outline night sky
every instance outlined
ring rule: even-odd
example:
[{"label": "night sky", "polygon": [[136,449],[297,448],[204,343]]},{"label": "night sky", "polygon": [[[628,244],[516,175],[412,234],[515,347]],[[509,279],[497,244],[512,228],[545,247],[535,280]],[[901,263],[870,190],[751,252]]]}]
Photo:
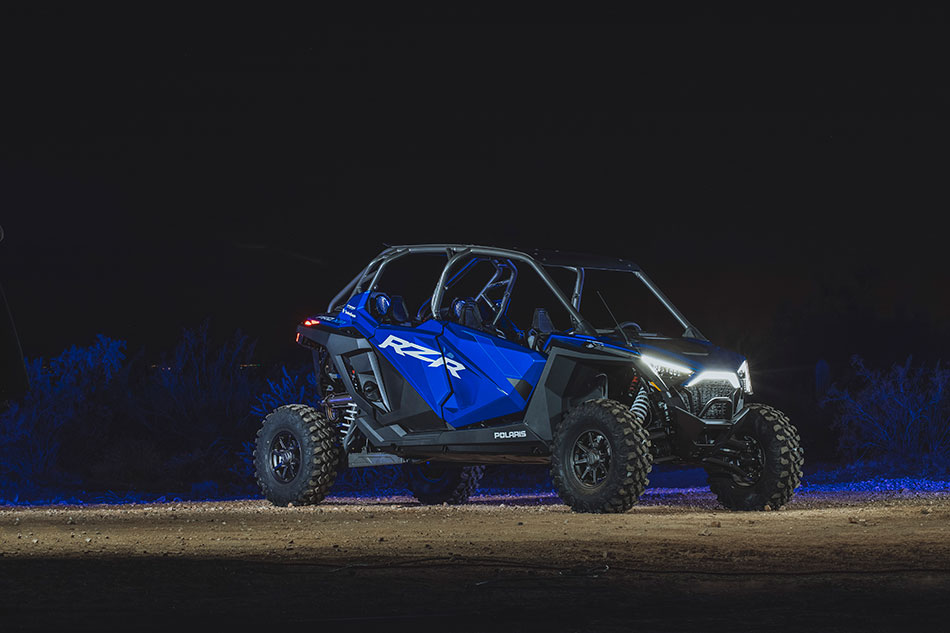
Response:
[{"label": "night sky", "polygon": [[218,337],[240,329],[256,340],[261,362],[307,359],[291,342],[296,322],[317,311],[386,243],[457,242],[595,252],[637,260],[707,337],[728,347],[748,345],[750,333],[782,337],[766,362],[778,366],[859,353],[902,361],[908,353],[938,358],[948,338],[947,181],[950,141],[943,27],[893,24],[906,16],[884,16],[864,25],[729,24],[725,20],[679,25],[536,25],[345,25],[280,15],[280,28],[251,31],[167,17],[110,16],[124,26],[116,30],[90,16],[42,12],[5,21],[19,37],[5,39],[0,177],[0,221],[7,235],[0,247],[0,273],[26,356],[51,355],[102,333],[156,354],[207,317]]}]

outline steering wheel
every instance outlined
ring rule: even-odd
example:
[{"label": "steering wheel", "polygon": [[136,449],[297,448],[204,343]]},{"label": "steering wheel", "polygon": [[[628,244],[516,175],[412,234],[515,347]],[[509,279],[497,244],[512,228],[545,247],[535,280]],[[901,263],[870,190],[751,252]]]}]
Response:
[{"label": "steering wheel", "polygon": [[416,321],[420,322],[424,320],[426,314],[431,315],[431,296],[430,299],[421,304],[416,314]]},{"label": "steering wheel", "polygon": [[635,322],[631,321],[626,321],[619,324],[618,329],[622,330],[628,327],[636,328],[635,329],[637,333],[643,332],[641,326]]}]

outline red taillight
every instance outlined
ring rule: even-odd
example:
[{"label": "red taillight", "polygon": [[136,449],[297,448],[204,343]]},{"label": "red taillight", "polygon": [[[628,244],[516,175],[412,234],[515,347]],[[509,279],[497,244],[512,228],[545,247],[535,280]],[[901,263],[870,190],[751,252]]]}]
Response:
[{"label": "red taillight", "polygon": [[320,324],[320,321],[316,319],[306,319],[303,323],[303,325],[308,327],[315,326]]},{"label": "red taillight", "polygon": [[298,343],[300,342],[301,337],[302,336],[298,333],[297,332],[295,341]]}]

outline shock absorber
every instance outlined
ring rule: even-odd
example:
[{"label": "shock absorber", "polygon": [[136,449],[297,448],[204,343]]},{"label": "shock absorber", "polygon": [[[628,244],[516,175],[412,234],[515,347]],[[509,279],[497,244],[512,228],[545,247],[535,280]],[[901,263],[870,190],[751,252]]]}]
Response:
[{"label": "shock absorber", "polygon": [[641,425],[645,425],[648,421],[650,413],[650,404],[649,397],[645,388],[641,384],[634,401],[630,408],[630,410],[640,423]]},{"label": "shock absorber", "polygon": [[337,396],[329,397],[324,400],[324,408],[325,414],[330,421],[336,422],[341,439],[346,436],[359,413],[359,407],[348,394],[341,396]]},{"label": "shock absorber", "polygon": [[343,422],[341,422],[340,427],[341,436],[345,437],[359,414],[359,408],[357,404],[351,401],[346,407],[343,413]]}]

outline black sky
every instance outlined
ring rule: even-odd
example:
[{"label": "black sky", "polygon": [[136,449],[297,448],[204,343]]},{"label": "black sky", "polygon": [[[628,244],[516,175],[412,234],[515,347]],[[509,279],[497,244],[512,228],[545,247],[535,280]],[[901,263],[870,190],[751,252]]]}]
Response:
[{"label": "black sky", "polygon": [[[848,328],[857,308],[875,322],[911,324],[944,336],[950,311],[946,244],[948,123],[944,28],[885,17],[863,25],[689,23],[682,25],[370,25],[308,21],[299,36],[280,29],[239,30],[120,15],[121,29],[90,16],[42,13],[6,21],[21,37],[6,41],[0,175],[0,221],[8,236],[0,247],[0,273],[27,356],[52,354],[101,333],[158,350],[207,317],[222,336],[239,328],[259,341],[261,360],[294,357],[293,324],[323,306],[355,272],[387,243],[453,241],[598,252],[638,260],[707,335],[733,345],[747,330],[769,330],[778,311],[797,306],[816,328]],[[837,354],[859,353],[866,345],[843,332]],[[881,334],[900,342],[907,333],[893,330]],[[906,350],[924,344],[907,335]]]}]

